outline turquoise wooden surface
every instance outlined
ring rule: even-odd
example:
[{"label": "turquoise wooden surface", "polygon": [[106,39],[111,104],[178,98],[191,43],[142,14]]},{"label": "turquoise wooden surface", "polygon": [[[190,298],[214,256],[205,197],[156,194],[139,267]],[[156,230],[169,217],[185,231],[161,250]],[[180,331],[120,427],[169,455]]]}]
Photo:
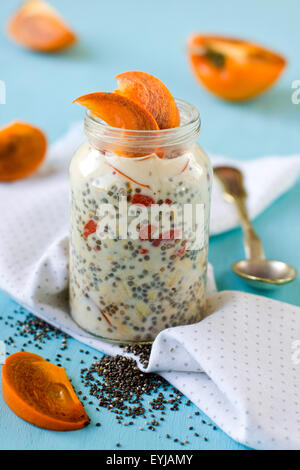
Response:
[{"label": "turquoise wooden surface", "polygon": [[[175,96],[188,100],[199,108],[203,123],[200,139],[202,146],[210,152],[224,154],[237,159],[249,159],[264,155],[300,153],[299,125],[300,105],[291,104],[292,82],[300,79],[299,32],[299,20],[300,6],[297,0],[276,1],[272,0],[254,0],[250,2],[213,0],[209,2],[197,0],[153,0],[147,3],[136,0],[101,2],[97,0],[51,0],[79,34],[81,42],[74,48],[60,55],[46,56],[29,52],[8,41],[3,31],[6,19],[19,4],[18,0],[1,3],[0,22],[0,55],[1,59],[0,80],[5,81],[7,89],[7,105],[0,105],[0,126],[16,118],[37,124],[44,129],[52,141],[66,131],[70,123],[82,118],[82,110],[70,102],[84,92],[112,90],[115,84],[113,77],[120,72],[132,69],[145,70],[157,75],[167,84]],[[185,449],[244,449],[220,430],[214,431],[194,416],[195,407],[183,407],[176,413],[168,413],[165,423],[156,431],[139,431],[137,426],[128,428],[115,424],[113,417],[105,410],[98,414],[93,406],[87,405],[87,410],[92,419],[92,425],[83,430],[64,434],[40,430],[20,420],[6,407],[0,395],[0,449],[113,449],[118,441],[124,449],[174,449],[183,447],[165,438],[165,434],[177,429],[178,438],[191,440]],[[247,104],[229,104],[218,100],[206,93],[195,81],[188,67],[185,51],[186,36],[196,30],[232,34],[259,41],[281,51],[289,58],[289,67],[277,86],[266,95]],[[300,270],[299,230],[300,226],[299,212],[300,182],[289,193],[283,196],[255,221],[255,225],[265,244],[267,253],[270,257],[282,259],[293,264]],[[210,239],[210,260],[214,265],[218,289],[250,290],[229,270],[231,263],[243,256],[240,229]],[[14,322],[22,315],[15,312],[17,305],[4,294],[0,294],[0,339],[4,340],[14,332]],[[79,387],[80,342],[68,340],[69,348],[65,356],[71,357],[73,361],[63,363],[75,386]],[[299,277],[295,282],[267,295],[277,299],[300,305]],[[52,340],[45,347],[42,354],[54,360],[60,340]],[[203,438],[192,437],[187,429],[192,424]],[[16,339],[16,348],[8,347],[9,353],[18,350],[24,342]],[[87,364],[91,363],[94,352],[90,349],[90,354],[84,358]],[[32,344],[26,350],[39,352]],[[103,425],[99,428],[94,425],[98,420]],[[14,317],[5,324],[8,315]]]}]

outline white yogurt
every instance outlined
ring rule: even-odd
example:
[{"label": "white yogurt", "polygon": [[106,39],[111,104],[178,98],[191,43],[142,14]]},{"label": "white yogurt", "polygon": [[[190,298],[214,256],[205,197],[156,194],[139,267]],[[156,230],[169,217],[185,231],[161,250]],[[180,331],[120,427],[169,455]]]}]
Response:
[{"label": "white yogurt", "polygon": [[[70,262],[70,275],[71,313],[76,322],[86,330],[105,339],[122,343],[152,341],[159,332],[168,327],[196,322],[202,318],[205,308],[205,291],[208,245],[211,173],[209,161],[198,144],[178,157],[170,159],[160,159],[155,153],[145,158],[126,158],[98,151],[87,143],[82,146],[73,158],[70,169],[72,208]],[[133,200],[146,196],[156,203],[204,205],[204,243],[202,248],[197,250],[187,250],[187,242],[183,239],[175,240],[171,231],[169,240],[100,239],[97,229],[99,225],[99,208],[108,202],[118,210],[120,193],[127,199],[129,208]]]}]

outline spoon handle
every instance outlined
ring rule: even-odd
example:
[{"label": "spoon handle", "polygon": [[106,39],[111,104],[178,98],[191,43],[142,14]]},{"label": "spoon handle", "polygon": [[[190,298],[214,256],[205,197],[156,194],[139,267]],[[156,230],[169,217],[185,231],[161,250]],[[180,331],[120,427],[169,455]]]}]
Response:
[{"label": "spoon handle", "polygon": [[256,260],[260,260],[265,259],[263,247],[260,239],[256,233],[250,220],[249,217],[246,205],[247,194],[244,187],[242,174],[238,169],[231,167],[220,166],[214,168],[214,173],[220,182],[224,192],[224,198],[231,203],[235,203],[238,213],[244,235],[244,246],[247,259]]}]

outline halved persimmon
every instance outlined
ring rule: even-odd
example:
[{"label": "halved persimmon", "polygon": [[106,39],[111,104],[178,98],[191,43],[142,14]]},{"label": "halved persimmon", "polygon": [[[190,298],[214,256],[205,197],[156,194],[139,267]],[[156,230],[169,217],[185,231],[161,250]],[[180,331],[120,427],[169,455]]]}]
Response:
[{"label": "halved persimmon", "polygon": [[101,119],[111,126],[114,127],[131,130],[158,130],[159,128],[157,123],[153,116],[144,108],[140,105],[132,100],[115,93],[96,92],[79,97],[74,102],[87,107],[93,114]]},{"label": "halved persimmon", "polygon": [[48,362],[38,355],[26,352],[22,352],[11,355],[7,358],[2,369],[2,392],[5,401],[15,414],[26,421],[41,428],[58,431],[68,431],[80,429],[88,425],[90,421],[69,380],[64,369]]},{"label": "halved persimmon", "polygon": [[180,125],[180,115],[174,99],[167,87],[157,78],[150,74],[138,71],[129,71],[116,76],[118,83],[118,88],[115,92],[130,99],[143,106],[155,119],[160,129],[167,129],[176,127]]},{"label": "halved persimmon", "polygon": [[217,36],[208,36],[197,34],[190,37],[188,44],[188,52],[193,71],[197,79],[209,90],[216,95],[224,99],[234,101],[243,101],[254,97],[270,88],[278,78],[286,65],[286,60],[280,55],[256,44],[242,40]]},{"label": "halved persimmon", "polygon": [[54,52],[59,51],[73,45],[76,41],[77,37],[55,10],[55,9],[42,0],[29,0],[13,15],[8,24],[8,32],[12,39],[24,46],[35,51],[42,52]]},{"label": "halved persimmon", "polygon": [[29,124],[16,121],[0,129],[0,181],[7,182],[25,178],[37,170],[44,160],[47,148],[47,141],[43,132],[39,129]]}]

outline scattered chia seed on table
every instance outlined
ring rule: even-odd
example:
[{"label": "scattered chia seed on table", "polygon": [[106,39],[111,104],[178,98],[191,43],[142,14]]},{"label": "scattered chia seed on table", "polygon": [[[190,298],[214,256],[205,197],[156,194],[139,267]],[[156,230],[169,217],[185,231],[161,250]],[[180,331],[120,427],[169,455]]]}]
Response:
[{"label": "scattered chia seed on table", "polygon": [[[10,325],[15,331],[13,336],[17,338],[18,337],[24,338],[24,342],[20,351],[23,352],[28,345],[34,345],[39,350],[43,350],[43,345],[52,339],[61,339],[62,343],[61,344],[60,350],[63,351],[67,349],[67,340],[70,336],[65,333],[30,313],[25,316],[24,320],[18,320],[14,323]],[[14,347],[15,341],[11,335],[4,343],[9,346],[9,345]],[[19,313],[23,314],[24,310],[20,307],[20,311],[15,310],[15,314]],[[57,358],[61,358],[61,355],[57,354]],[[5,323],[8,327],[8,322]],[[65,359],[69,361],[69,358]]]},{"label": "scattered chia seed on table", "polygon": [[[162,392],[167,392],[168,384],[163,378],[155,374],[146,374],[139,369],[135,360],[124,356],[118,355],[114,357],[105,356],[98,361],[93,363],[89,369],[85,368],[81,370],[81,378],[84,385],[89,388],[90,394],[98,399],[99,406],[106,408],[111,412],[115,414],[117,421],[125,426],[134,424],[131,420],[126,419],[130,417],[134,419],[138,416],[143,416],[147,418],[149,412],[153,414],[155,410],[164,411],[167,404],[171,402],[175,404],[181,403],[182,398],[182,394],[174,389],[173,390],[176,394],[175,398],[171,400],[167,400]],[[150,408],[146,409],[143,400],[144,396],[152,394],[156,395],[149,402]],[[154,430],[154,426],[159,426],[158,420],[154,419],[147,423],[150,430]]]},{"label": "scattered chia seed on table", "polygon": [[149,345],[145,344],[131,344],[123,346],[124,352],[131,353],[138,357],[140,363],[145,367],[149,366],[148,365],[152,346],[150,343]]},{"label": "scattered chia seed on table", "polygon": [[[87,401],[91,396],[99,400],[95,410],[100,413],[100,407],[105,408],[115,415],[117,423],[125,427],[134,425],[136,418],[145,419],[144,427],[140,425],[140,419],[138,425],[140,431],[156,431],[165,419],[166,412],[179,410],[180,406],[191,406],[190,400],[186,400],[182,393],[177,390],[161,377],[153,373],[147,374],[139,369],[135,360],[131,358],[119,355],[115,357],[103,356],[99,361],[95,355],[93,364],[81,370],[81,381],[89,392],[80,390],[76,392],[83,403],[91,405],[95,402]],[[13,351],[7,351],[7,355],[19,350],[25,350],[29,347],[34,347],[40,350],[51,340],[62,340],[60,351],[52,361],[61,367],[71,359],[64,352],[67,348],[67,340],[69,336],[46,322],[29,313],[23,308],[15,309],[14,316],[0,317],[1,321],[14,332],[3,342]],[[132,353],[145,368],[148,364],[152,345],[142,344],[123,345],[123,353]],[[182,445],[191,443],[186,439],[182,439],[166,434],[166,438]],[[79,353],[89,358],[90,351],[80,348]],[[201,423],[209,425],[213,430],[217,430],[217,426],[212,426],[203,419]],[[95,427],[101,428],[101,423],[96,420]],[[199,416],[200,412],[195,410],[194,415]],[[195,431],[194,437],[201,437]],[[190,432],[195,426],[187,428]],[[204,442],[208,441],[207,437],[203,437]],[[82,364],[86,361],[80,360],[78,363]]]},{"label": "scattered chia seed on table", "polygon": [[[167,410],[173,411],[177,411],[181,405],[190,406],[191,404],[190,400],[184,401],[184,395],[176,389],[172,387],[161,377],[152,373],[144,373],[139,369],[135,360],[129,357],[118,355],[114,357],[106,356],[95,362],[88,368],[81,369],[81,379],[84,386],[89,388],[89,393],[98,400],[99,406],[105,408],[115,415],[118,424],[125,426],[130,426],[134,424],[134,420],[138,417],[144,417],[146,428],[152,431],[156,430],[164,419]],[[151,345],[125,345],[124,351],[138,356],[140,362],[146,367],[148,363],[151,350]],[[151,399],[148,403],[149,407],[145,403],[145,397],[151,395]],[[181,445],[189,444],[188,440],[180,442]],[[139,431],[144,431],[145,427],[139,426]],[[171,438],[170,434],[166,434],[167,438]],[[179,442],[176,437],[173,442]]]}]

